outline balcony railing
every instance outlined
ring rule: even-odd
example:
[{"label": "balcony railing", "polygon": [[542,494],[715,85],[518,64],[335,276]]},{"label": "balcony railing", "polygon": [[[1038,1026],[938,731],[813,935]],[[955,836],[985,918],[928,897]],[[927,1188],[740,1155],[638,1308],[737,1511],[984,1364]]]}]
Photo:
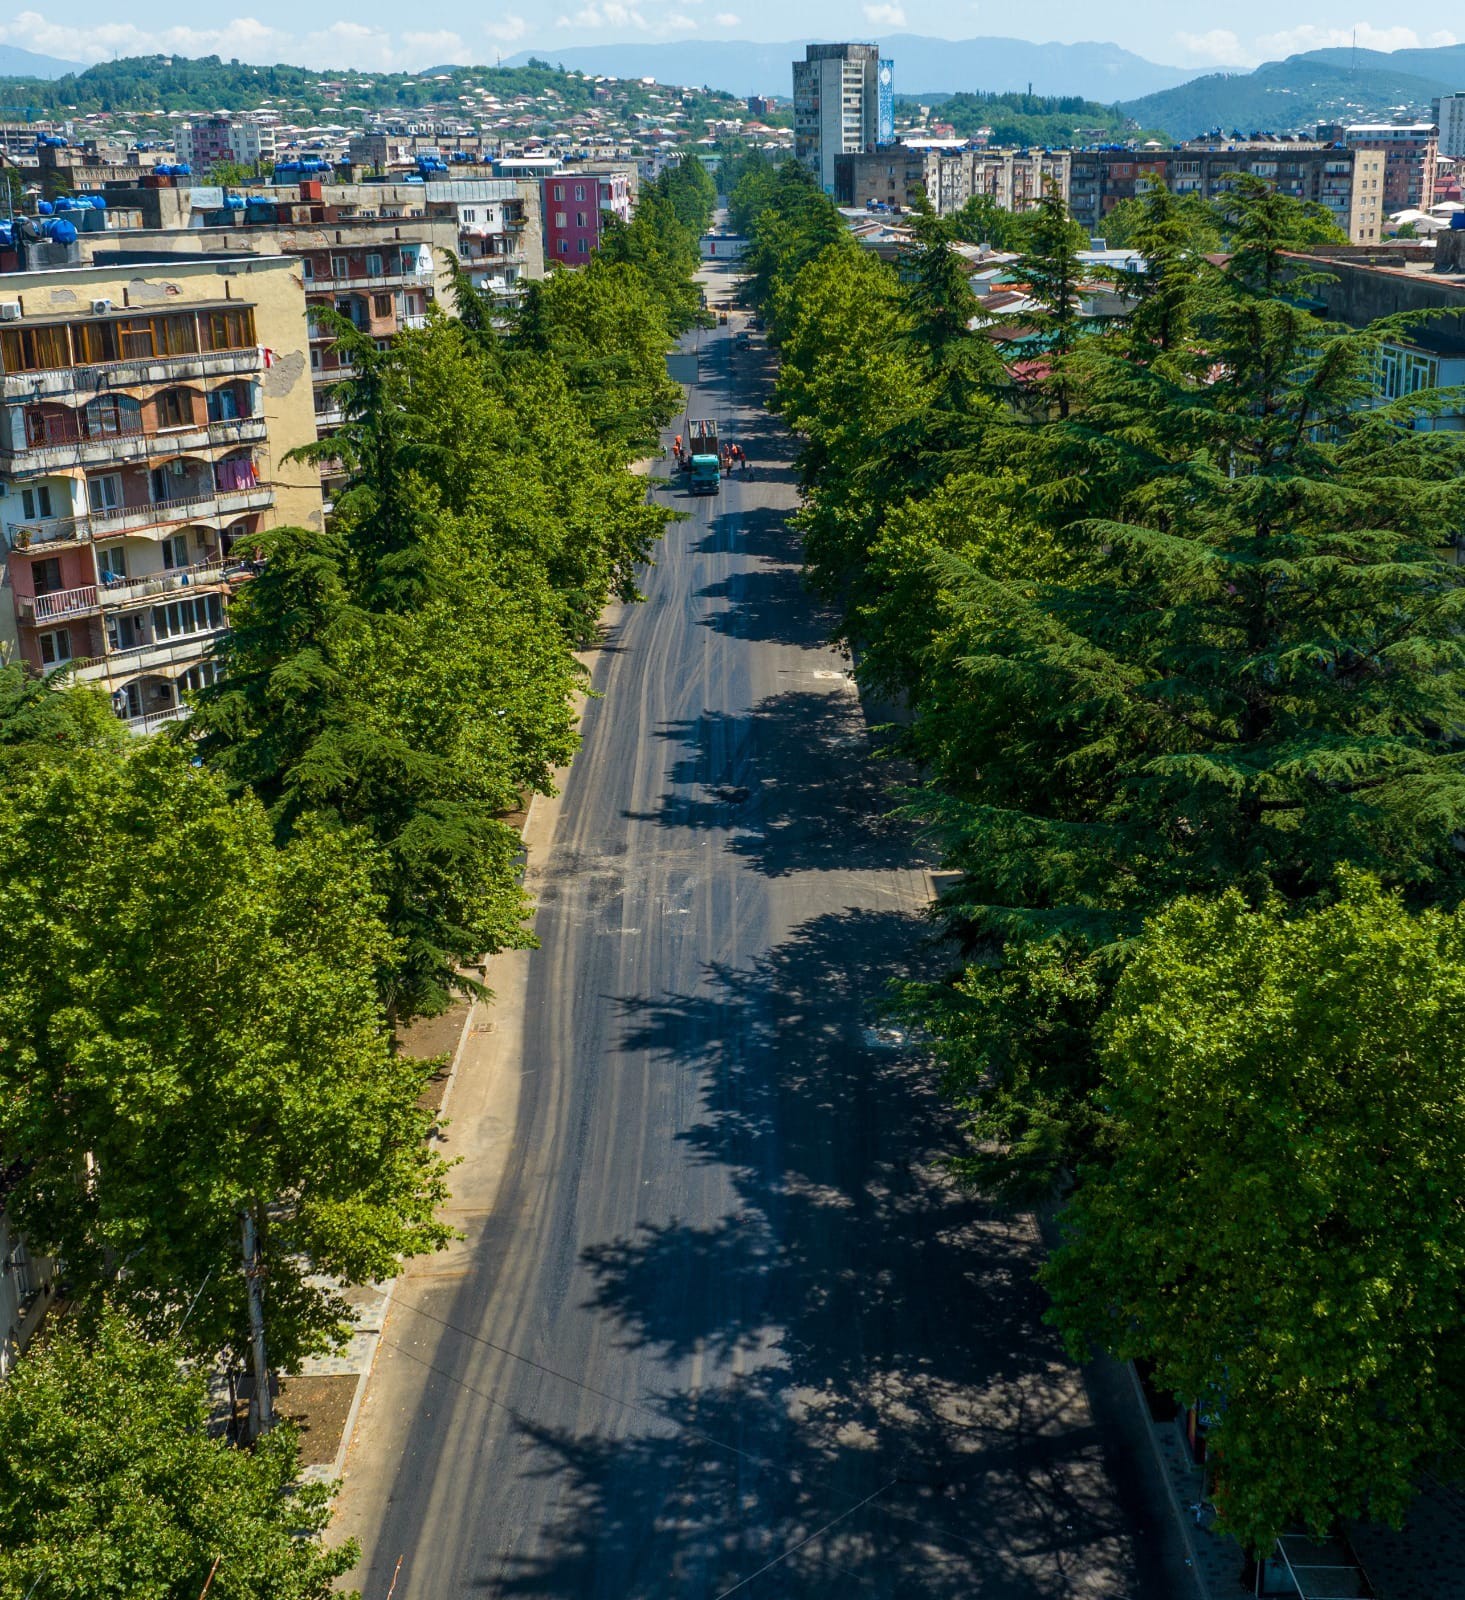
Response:
[{"label": "balcony railing", "polygon": [[76,678],[87,681],[130,676],[158,667],[194,662],[203,658],[215,642],[229,630],[225,626],[165,641],[151,641],[119,650],[110,650],[103,656],[74,661],[69,664]]},{"label": "balcony railing", "polygon": [[87,613],[98,609],[98,592],[96,586],[82,586],[33,596],[17,596],[17,615],[20,622],[35,624],[50,622]]},{"label": "balcony railing", "polygon": [[149,733],[166,724],[186,720],[191,713],[191,708],[184,703],[159,711],[145,714],[139,717],[124,719],[129,732],[139,735]]},{"label": "balcony railing", "polygon": [[125,579],[104,579],[98,588],[102,607],[125,606],[175,592],[184,588],[219,585],[228,582],[224,559],[216,557],[208,561]]},{"label": "balcony railing", "polygon": [[145,504],[94,510],[85,514],[18,525],[11,530],[15,548],[76,542],[185,521],[197,516],[222,515],[268,507],[273,501],[273,484],[259,483],[230,489],[201,486],[182,496]]},{"label": "balcony railing", "polygon": [[34,400],[75,392],[104,394],[139,385],[173,383],[183,379],[243,375],[263,370],[263,349],[257,345],[234,350],[190,352],[173,356],[132,358],[111,362],[0,375],[0,400]]},{"label": "balcony railing", "polygon": [[144,431],[141,427],[122,429],[114,433],[83,438],[78,430],[72,438],[46,437],[13,450],[0,444],[0,458],[19,468],[33,470],[55,467],[118,465],[205,449],[265,441],[268,427],[262,415],[219,420],[161,432]]},{"label": "balcony railing", "polygon": [[382,289],[396,287],[408,287],[429,281],[430,275],[417,273],[415,266],[391,273],[359,274],[340,276],[316,277],[305,280],[306,293]]}]

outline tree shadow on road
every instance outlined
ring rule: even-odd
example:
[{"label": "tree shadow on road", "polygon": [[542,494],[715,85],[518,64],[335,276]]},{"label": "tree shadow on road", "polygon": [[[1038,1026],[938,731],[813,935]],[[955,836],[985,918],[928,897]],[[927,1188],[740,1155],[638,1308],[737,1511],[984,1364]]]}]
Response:
[{"label": "tree shadow on road", "polygon": [[695,993],[624,1000],[624,1051],[697,1076],[701,1108],[684,1137],[699,1162],[725,1173],[733,1199],[726,1217],[708,1226],[662,1221],[584,1252],[590,1302],[624,1344],[664,1365],[670,1381],[623,1410],[613,1438],[521,1423],[526,1472],[555,1477],[560,1512],[537,1548],[498,1580],[504,1595],[717,1597],[773,1562],[742,1591],[751,1596],[873,1595],[1002,1600],[1162,1596],[1136,1553],[1077,1374],[1040,1320],[1035,1229],[954,1188],[941,1171],[951,1132],[918,1047],[878,1026],[878,1004],[890,975],[923,963],[924,924],[909,914],[851,908],[810,919],[750,968],[710,970]]},{"label": "tree shadow on road", "polygon": [[656,821],[667,828],[720,831],[726,835],[726,847],[769,877],[810,870],[901,869],[922,864],[913,826],[889,815],[895,803],[890,791],[894,769],[871,759],[864,720],[857,697],[846,686],[816,689],[793,688],[766,698],[745,715],[705,712],[697,718],[666,724],[656,732],[676,750],[660,802],[654,812],[626,812],[631,819]]}]

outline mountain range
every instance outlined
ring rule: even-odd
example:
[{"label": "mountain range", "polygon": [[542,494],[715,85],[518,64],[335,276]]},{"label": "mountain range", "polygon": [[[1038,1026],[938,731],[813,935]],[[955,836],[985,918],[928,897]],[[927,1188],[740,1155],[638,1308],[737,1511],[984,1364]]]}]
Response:
[{"label": "mountain range", "polygon": [[[912,34],[880,37],[881,52],[895,62],[895,89],[898,94],[1024,89],[1030,82],[1035,94],[1078,95],[1108,103],[1144,96],[1182,83],[1193,74],[1181,68],[1158,65],[1112,43],[1041,44],[1007,37],[988,37],[954,41]],[[753,94],[791,95],[791,64],[811,39],[768,44],[729,40],[693,40],[664,43],[601,45],[523,52],[506,60],[505,66],[524,66],[532,59],[547,59],[566,68],[618,77],[653,77],[661,83],[705,85],[742,96]]]},{"label": "mountain range", "polygon": [[1227,129],[1286,131],[1307,130],[1317,123],[1380,120],[1430,120],[1432,99],[1465,87],[1465,45],[1383,52],[1327,48],[1260,65],[1250,73],[1212,74],[1126,102],[1122,109],[1142,126],[1162,128],[1176,138],[1189,138],[1217,126]]},{"label": "mountain range", "polygon": [[19,77],[35,79],[56,79],[71,73],[83,70],[83,64],[29,51],[16,46],[0,45],[0,77]]},{"label": "mountain range", "polygon": [[[1007,92],[1027,89],[1046,96],[1079,96],[1108,105],[1116,104],[1140,126],[1186,139],[1215,127],[1281,131],[1309,130],[1319,122],[1429,118],[1434,97],[1465,87],[1465,44],[1388,52],[1325,48],[1266,63],[1253,70],[1200,75],[1153,62],[1111,43],[1039,44],[1001,36],[955,41],[904,33],[878,39],[883,54],[894,60],[896,94],[923,98],[962,91]],[[666,43],[592,45],[554,51],[554,63],[572,69],[621,77],[654,77],[658,82],[709,86],[736,94],[771,93],[786,98],[791,92],[791,64],[810,40],[771,44],[706,39]],[[542,52],[521,52],[505,65],[523,65]]]}]

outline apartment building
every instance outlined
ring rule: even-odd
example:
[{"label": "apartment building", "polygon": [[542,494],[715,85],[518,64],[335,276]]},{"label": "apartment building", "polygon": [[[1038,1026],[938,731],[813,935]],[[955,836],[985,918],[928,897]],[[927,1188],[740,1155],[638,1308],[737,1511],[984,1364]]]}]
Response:
[{"label": "apartment building", "polygon": [[547,265],[571,266],[583,264],[598,248],[605,226],[605,213],[629,222],[633,208],[635,165],[607,169],[580,163],[542,178],[543,255]]},{"label": "apartment building", "polygon": [[218,115],[191,120],[178,126],[175,136],[175,147],[179,161],[188,163],[195,173],[206,173],[218,162],[231,161],[250,166],[275,160],[277,150],[277,139],[274,127],[252,118]]},{"label": "apartment building", "polygon": [[879,147],[872,151],[840,154],[835,161],[835,199],[842,206],[859,206],[873,199],[890,207],[915,205],[917,196],[923,192],[940,214],[956,212],[975,195],[986,195],[1004,210],[1018,212],[1028,209],[1051,188],[1068,200],[1071,172],[1070,151],[999,150],[899,144]]},{"label": "apartment building", "polygon": [[1427,209],[1433,204],[1439,145],[1439,129],[1433,124],[1359,124],[1343,129],[1343,141],[1350,149],[1382,152],[1385,157],[1383,192],[1383,211],[1386,216],[1405,209]]},{"label": "apartment building", "polygon": [[0,1171],[0,1380],[4,1379],[39,1325],[54,1297],[56,1285],[56,1264],[50,1258],[31,1256],[22,1237],[13,1231],[4,1208],[5,1175]]},{"label": "apartment building", "polygon": [[508,302],[522,294],[524,282],[543,275],[544,243],[538,187],[509,180],[471,180],[432,185],[435,190],[453,190],[453,197],[429,199],[430,214],[450,209],[457,222],[459,260],[475,288]]},{"label": "apartment building", "polygon": [[306,312],[297,263],[277,255],[200,260],[116,250],[108,261],[8,275],[0,287],[0,539],[5,559],[0,641],[37,673],[63,669],[108,691],[117,715],[137,732],[186,715],[183,695],[211,680],[210,649],[227,627],[230,596],[252,576],[252,536],[276,524],[322,525],[322,498],[317,474],[285,459],[290,450],[315,438]]},{"label": "apartment building", "polygon": [[[872,149],[882,141],[881,90],[889,102],[893,65],[880,60],[878,46],[866,42],[806,45],[806,60],[793,62],[794,157],[810,167],[827,193],[835,193],[837,156]],[[893,126],[884,137],[893,140]]]},{"label": "apartment building", "polygon": [[1385,152],[1366,146],[1349,149],[1334,143],[1299,140],[1221,142],[1198,140],[1175,148],[1098,147],[1071,152],[1069,204],[1075,219],[1092,234],[1103,235],[1105,218],[1121,200],[1135,198],[1160,185],[1178,194],[1196,193],[1211,201],[1223,198],[1243,174],[1259,178],[1286,195],[1325,206],[1350,241],[1360,244],[1376,243],[1383,235]]},{"label": "apartment building", "polygon": [[1434,120],[1438,130],[1438,155],[1453,160],[1465,159],[1465,92],[1440,97],[1434,103]]}]

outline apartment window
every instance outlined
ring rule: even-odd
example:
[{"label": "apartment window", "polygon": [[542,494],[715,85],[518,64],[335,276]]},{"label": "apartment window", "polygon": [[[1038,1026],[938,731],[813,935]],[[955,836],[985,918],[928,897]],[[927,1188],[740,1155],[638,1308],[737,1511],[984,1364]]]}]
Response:
[{"label": "apartment window", "polygon": [[152,608],[153,636],[160,640],[189,636],[219,630],[223,625],[222,607],[218,595],[210,594],[183,599]]},{"label": "apartment window", "polygon": [[322,364],[321,351],[317,348],[310,349],[310,361],[312,370],[320,370]]},{"label": "apartment window", "polygon": [[206,320],[207,348],[211,350],[243,349],[253,345],[255,340],[253,311],[250,307],[236,310],[210,312]]},{"label": "apartment window", "polygon": [[578,242],[578,253],[583,254],[588,254],[588,241],[582,238]]},{"label": "apartment window", "polygon": [[122,477],[117,474],[105,474],[87,479],[88,505],[93,512],[104,512],[119,509],[123,503]]},{"label": "apartment window", "polygon": [[383,276],[383,259],[380,253],[371,253],[366,256],[366,271],[369,276]]},{"label": "apartment window", "polygon": [[62,590],[63,583],[59,558],[52,557],[32,561],[31,566],[33,592],[38,595],[52,594]]},{"label": "apartment window", "polygon": [[169,536],[161,542],[162,563],[165,570],[175,570],[188,567],[190,565],[187,532],[180,532]]},{"label": "apartment window", "polygon": [[220,675],[220,669],[217,663],[206,660],[188,668],[178,679],[179,692],[195,692],[216,682]]},{"label": "apartment window", "polygon": [[181,389],[172,389],[159,394],[157,402],[158,424],[159,429],[180,428],[191,425],[193,421],[192,398]]},{"label": "apartment window", "polygon": [[104,584],[124,581],[127,576],[127,566],[125,546],[116,545],[97,550],[97,562],[99,578]]},{"label": "apartment window", "polygon": [[348,258],[334,255],[331,259],[331,275],[335,278],[346,278],[349,274],[349,263]]},{"label": "apartment window", "polygon": [[309,282],[313,280],[315,275],[314,268],[314,263],[311,257],[307,256],[302,258],[302,275],[305,281]]},{"label": "apartment window", "polygon": [[40,634],[37,638],[42,662],[45,666],[52,667],[60,665],[72,659],[71,643],[69,630],[63,628]]},{"label": "apartment window", "polygon": [[553,191],[553,197],[555,201],[562,201],[566,198],[564,185],[555,185]]},{"label": "apartment window", "polygon": [[588,224],[588,215],[585,211],[576,212],[576,225],[580,228],[585,228]]},{"label": "apartment window", "polygon": [[568,224],[568,214],[564,211],[556,211],[554,215],[555,219],[555,226],[558,228],[565,228]]},{"label": "apartment window", "polygon": [[391,316],[393,304],[391,295],[386,293],[379,293],[374,296],[373,301],[374,315],[379,318]]},{"label": "apartment window", "polygon": [[562,238],[559,242],[559,250],[561,254],[569,254],[569,241]]},{"label": "apartment window", "polygon": [[22,489],[22,502],[24,518],[28,521],[50,518],[52,514],[52,500],[50,487],[45,484],[31,488]]},{"label": "apartment window", "polygon": [[575,185],[574,198],[577,202],[583,202],[585,198],[585,189],[584,185]]},{"label": "apartment window", "polygon": [[72,360],[66,325],[9,330],[0,331],[0,359],[6,372],[48,369],[69,366]]}]

